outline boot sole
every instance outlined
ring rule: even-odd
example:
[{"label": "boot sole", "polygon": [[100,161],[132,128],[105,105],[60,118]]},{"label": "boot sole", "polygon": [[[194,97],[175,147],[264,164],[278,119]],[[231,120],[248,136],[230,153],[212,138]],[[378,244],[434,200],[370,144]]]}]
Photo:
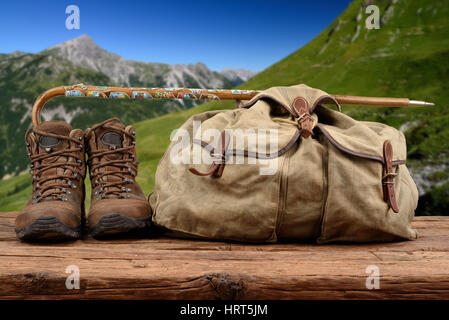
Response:
[{"label": "boot sole", "polygon": [[30,224],[24,227],[15,229],[16,234],[19,239],[28,241],[37,240],[76,240],[80,238],[81,230],[81,225],[74,227],[67,225],[60,221],[57,217],[51,216],[43,216],[38,218]]},{"label": "boot sole", "polygon": [[146,231],[148,231],[151,225],[151,216],[146,218],[131,218],[121,214],[117,213],[113,213],[104,215],[90,231],[91,236],[95,238],[100,238],[112,236],[117,235],[126,235],[143,233]]}]

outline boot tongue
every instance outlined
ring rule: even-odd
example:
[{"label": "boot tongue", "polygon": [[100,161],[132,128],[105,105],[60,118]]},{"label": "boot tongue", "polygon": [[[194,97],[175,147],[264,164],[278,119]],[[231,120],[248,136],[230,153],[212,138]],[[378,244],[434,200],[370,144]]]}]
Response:
[{"label": "boot tongue", "polygon": [[69,136],[70,132],[72,131],[72,127],[67,123],[63,121],[48,121],[38,124],[37,129],[41,131],[56,134],[58,135]]},{"label": "boot tongue", "polygon": [[[107,127],[102,127],[98,129],[97,144],[97,148],[101,150],[112,150],[124,147],[123,146],[123,131],[125,127],[121,122],[117,121],[117,122],[110,123]],[[119,152],[114,153],[103,156],[107,160],[115,160],[123,158],[123,154]]]},{"label": "boot tongue", "polygon": [[[67,140],[43,135],[37,135],[39,152],[40,154],[45,153],[49,154],[53,152],[62,150],[68,148],[69,144]],[[72,130],[71,126],[67,123],[62,121],[50,121],[41,123],[37,126],[37,130],[47,133],[62,136],[69,136]],[[48,163],[53,162],[66,157],[56,156],[42,160],[44,163]]]}]

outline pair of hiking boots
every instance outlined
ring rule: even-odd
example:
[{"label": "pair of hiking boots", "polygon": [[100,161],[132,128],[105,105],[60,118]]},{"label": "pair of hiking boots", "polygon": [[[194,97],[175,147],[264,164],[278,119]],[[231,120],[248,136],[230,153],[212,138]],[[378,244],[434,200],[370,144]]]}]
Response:
[{"label": "pair of hiking boots", "polygon": [[68,123],[61,121],[52,121],[40,123],[35,129],[28,130],[25,138],[30,164],[32,179],[32,196],[25,207],[16,218],[15,223],[17,237],[24,240],[65,239],[79,239],[86,221],[84,210],[85,191],[84,180],[88,167],[92,187],[91,204],[87,220],[91,236],[98,238],[114,234],[132,233],[147,230],[151,223],[151,208],[141,188],[136,181],[138,166],[136,154],[136,136],[134,127],[130,126],[125,127],[118,118],[112,118],[90,128],[84,133],[79,129],[72,129]]}]

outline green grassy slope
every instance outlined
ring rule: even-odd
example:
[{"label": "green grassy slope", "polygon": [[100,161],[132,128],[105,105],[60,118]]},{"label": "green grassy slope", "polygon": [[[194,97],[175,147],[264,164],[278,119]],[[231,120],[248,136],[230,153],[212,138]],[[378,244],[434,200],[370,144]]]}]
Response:
[{"label": "green grassy slope", "polygon": [[[449,214],[449,103],[448,93],[449,79],[449,39],[446,34],[449,29],[449,1],[400,0],[395,3],[391,1],[373,1],[381,8],[382,24],[380,30],[367,30],[364,26],[365,14],[362,0],[356,0],[334,22],[312,41],[302,48],[270,67],[239,87],[247,89],[262,89],[274,86],[304,83],[331,93],[358,95],[404,97],[435,102],[436,106],[432,108],[418,108],[344,107],[343,111],[357,119],[383,122],[402,129],[407,137],[409,165],[417,178],[427,181],[427,192],[420,200],[419,214]],[[168,144],[171,131],[179,126],[192,114],[208,110],[233,107],[233,103],[224,101],[206,104],[187,110],[136,123],[138,138],[137,150],[141,165],[138,179],[147,193],[153,189],[156,166]],[[0,211],[21,209],[29,194],[25,183],[26,175],[0,181]]]}]

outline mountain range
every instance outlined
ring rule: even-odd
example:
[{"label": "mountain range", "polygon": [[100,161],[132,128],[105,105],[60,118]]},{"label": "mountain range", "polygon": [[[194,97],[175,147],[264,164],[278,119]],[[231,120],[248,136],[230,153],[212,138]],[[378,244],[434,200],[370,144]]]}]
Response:
[{"label": "mountain range", "polygon": [[72,63],[76,66],[85,68],[105,74],[117,86],[167,87],[219,88],[228,88],[249,80],[255,74],[249,70],[231,69],[224,69],[222,73],[209,70],[205,64],[201,63],[185,65],[181,64],[171,65],[160,63],[152,63],[127,60],[98,46],[89,35],[83,35],[76,38],[44,50],[43,53],[57,56]]},{"label": "mountain range", "polygon": [[[447,34],[449,27],[449,1],[405,0],[356,0],[315,38],[304,46],[237,87],[241,89],[263,89],[274,86],[286,86],[302,83],[319,88],[331,94],[373,96],[407,97],[414,100],[424,100],[434,102],[436,107],[418,108],[403,108],[343,106],[343,112],[358,120],[382,122],[401,130],[407,138],[407,164],[418,187],[420,196],[417,215],[449,215],[449,94],[449,38]],[[138,181],[148,194],[154,186],[154,174],[159,161],[169,143],[170,133],[193,114],[205,111],[234,107],[231,101],[217,101],[186,109],[175,107],[176,111],[143,121],[136,119],[138,157],[140,162]],[[23,174],[0,182],[0,210],[19,210],[30,195],[29,175]],[[84,77],[88,83],[100,83],[111,80],[107,75],[78,67],[73,64],[70,74],[61,73],[61,80],[70,80],[74,77]],[[380,29],[366,29],[365,24],[366,14],[365,9],[368,4],[376,4],[380,10]],[[27,92],[14,91],[17,117],[24,117],[20,104],[27,96]],[[24,64],[20,73],[10,75],[16,77],[28,72],[45,73],[45,68],[35,68]],[[115,116],[131,118],[124,109],[117,108]],[[57,55],[49,55],[40,63],[48,63],[49,56],[54,62],[64,58]],[[64,103],[64,109],[75,114],[78,104],[67,108]],[[147,107],[156,116],[160,110]],[[61,104],[60,100],[54,104],[54,108]],[[43,83],[42,88],[48,88],[48,83]],[[109,107],[117,104],[107,101]],[[22,137],[24,131],[16,131]],[[41,84],[29,83],[34,87]],[[293,37],[296,31],[290,30]]]}]

